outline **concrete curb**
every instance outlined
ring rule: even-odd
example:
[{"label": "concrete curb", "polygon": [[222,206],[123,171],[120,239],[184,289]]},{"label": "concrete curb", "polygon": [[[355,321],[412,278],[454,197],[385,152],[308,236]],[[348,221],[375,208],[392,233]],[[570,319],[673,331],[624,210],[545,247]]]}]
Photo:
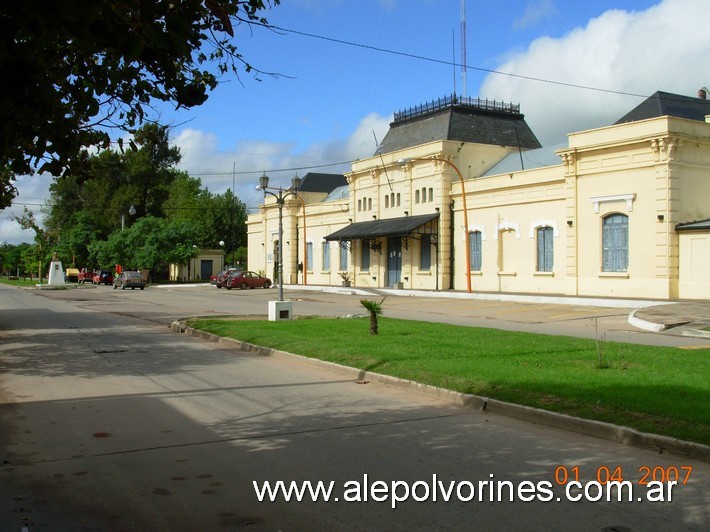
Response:
[{"label": "concrete curb", "polygon": [[[636,315],[637,311],[644,309],[636,309],[630,313],[627,320],[629,324],[637,328],[651,332],[657,333],[678,327],[678,328],[687,323],[687,321],[670,324],[656,323],[640,318]],[[710,339],[710,332],[702,330],[686,328],[680,331],[680,336]]]},{"label": "concrete curb", "polygon": [[631,428],[598,421],[594,421],[474,395],[457,392],[398,378],[311,358],[219,336],[189,327],[183,322],[176,320],[171,323],[170,328],[175,332],[185,334],[259,355],[286,358],[329,370],[357,381],[371,381],[426,395],[440,400],[445,403],[518,419],[533,423],[582,434],[637,447],[653,450],[659,453],[666,452],[710,463],[710,446],[685,441],[665,436],[640,432]]},{"label": "concrete curb", "polygon": [[637,317],[636,314],[639,309],[636,309],[630,313],[627,320],[629,324],[637,328],[648,331],[657,333],[664,330],[668,327],[663,324],[651,322]]},{"label": "concrete curb", "polygon": [[710,332],[708,331],[693,329],[687,329],[682,332],[682,336],[686,336],[690,337],[710,339]]}]

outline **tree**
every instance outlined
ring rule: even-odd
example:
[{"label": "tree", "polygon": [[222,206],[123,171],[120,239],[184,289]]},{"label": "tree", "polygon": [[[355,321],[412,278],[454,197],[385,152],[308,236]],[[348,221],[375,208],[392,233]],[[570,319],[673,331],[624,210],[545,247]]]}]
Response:
[{"label": "tree", "polygon": [[219,77],[229,72],[239,75],[243,71],[263,74],[246,61],[233,41],[235,24],[267,24],[261,14],[268,6],[280,4],[280,0],[182,0],[178,2],[155,0],[74,0],[70,2],[0,2],[0,71],[5,76],[0,104],[0,166],[6,166],[10,172],[0,174],[0,207],[7,206],[14,195],[14,175],[46,171],[56,176],[72,169],[76,173],[86,160],[88,147],[108,148],[111,128],[131,130],[144,122],[154,102],[173,102],[178,109],[201,105],[218,84]]},{"label": "tree", "polygon": [[[105,150],[88,158],[83,171],[57,177],[50,187],[51,199],[44,209],[47,234],[54,235],[54,247],[66,260],[74,258],[79,266],[110,268],[127,256],[122,250],[126,235],[115,235],[146,217],[165,218],[170,227],[186,226],[191,228],[189,239],[190,248],[217,248],[221,240],[226,241],[225,252],[235,254],[237,249],[246,244],[246,206],[228,190],[223,194],[214,194],[202,188],[201,181],[176,168],[180,160],[180,150],[170,146],[167,127],[149,123],[140,128],[134,137],[139,148],[123,153],[112,150]],[[112,242],[95,246],[91,252],[92,244],[104,240]],[[136,212],[129,216],[131,205]]]},{"label": "tree", "polygon": [[3,275],[19,275],[20,271],[22,268],[22,255],[31,245],[27,243],[22,243],[18,245],[14,245],[6,243],[2,243],[0,246],[0,270]]},{"label": "tree", "polygon": [[371,300],[360,300],[361,305],[367,310],[369,315],[370,321],[370,335],[378,335],[378,316],[382,314],[383,311],[382,306],[383,301],[384,303],[384,298],[379,302]]},{"label": "tree", "polygon": [[196,253],[197,249],[192,243],[197,240],[196,228],[188,222],[170,222],[164,219],[147,216],[138,220],[134,224],[122,231],[115,231],[106,241],[95,241],[89,246],[90,260],[101,268],[107,269],[111,268],[116,264],[120,264],[127,270],[149,269],[153,271],[159,271],[160,267],[172,263],[184,263]]},{"label": "tree", "polygon": [[13,183],[16,179],[14,173],[10,170],[9,166],[0,167],[0,210],[10,205],[12,201],[17,195],[17,191]]},{"label": "tree", "polygon": [[22,215],[13,217],[23,229],[32,229],[35,233],[35,244],[23,252],[22,259],[25,271],[32,271],[37,267],[38,275],[41,279],[42,273],[43,265],[49,263],[48,257],[50,253],[49,246],[50,242],[48,232],[41,228],[35,218],[33,213],[24,206]]},{"label": "tree", "polygon": [[66,230],[62,232],[61,237],[56,244],[55,247],[60,257],[71,259],[71,263],[76,267],[86,267],[89,263],[88,244],[94,240],[96,235],[96,230],[88,213],[84,211],[79,211],[71,218],[71,222],[68,226]]},{"label": "tree", "polygon": [[247,232],[246,228],[247,210],[243,202],[234,196],[232,191],[228,189],[224,194],[214,194],[203,188],[199,178],[190,177],[186,174],[179,174],[172,183],[169,197],[164,206],[167,219],[173,221],[188,221],[200,229],[197,241],[193,243],[204,248],[217,248],[220,240],[225,242],[225,255],[230,256],[247,243]]},{"label": "tree", "polygon": [[[50,188],[51,198],[45,211],[45,224],[49,233],[59,235],[60,244],[71,246],[71,252],[84,261],[88,256],[88,245],[94,240],[107,238],[113,232],[122,228],[125,221],[131,222],[145,215],[161,217],[164,213],[163,206],[170,194],[174,180],[184,173],[174,168],[180,161],[180,150],[169,146],[168,127],[149,123],[141,127],[135,134],[137,149],[123,153],[112,150],[106,150],[88,158],[82,171],[56,177]],[[136,210],[135,215],[128,216],[131,205]]]},{"label": "tree", "polygon": [[160,126],[150,122],[136,132],[134,142],[140,145],[140,149],[127,152],[124,158],[128,182],[134,201],[138,217],[149,215],[159,217],[163,216],[163,204],[168,198],[172,184],[177,174],[175,167],[181,160],[180,150],[176,147],[170,147],[167,126]]}]

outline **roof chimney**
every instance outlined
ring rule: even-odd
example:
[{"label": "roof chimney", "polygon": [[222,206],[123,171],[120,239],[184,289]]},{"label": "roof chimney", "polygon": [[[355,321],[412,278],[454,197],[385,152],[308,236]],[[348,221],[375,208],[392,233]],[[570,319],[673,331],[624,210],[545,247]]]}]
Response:
[{"label": "roof chimney", "polygon": [[704,88],[699,89],[698,92],[698,98],[701,99],[705,100],[707,97],[707,89],[703,87]]}]

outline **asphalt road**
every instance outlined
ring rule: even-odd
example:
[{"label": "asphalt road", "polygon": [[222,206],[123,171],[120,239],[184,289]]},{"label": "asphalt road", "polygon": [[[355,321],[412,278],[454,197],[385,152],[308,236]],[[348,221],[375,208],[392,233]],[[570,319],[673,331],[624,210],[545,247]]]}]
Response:
[{"label": "asphalt road", "polygon": [[[253,356],[171,332],[166,325],[174,319],[199,314],[266,314],[266,302],[275,291],[228,292],[208,287],[121,292],[104,287],[40,293],[0,286],[0,530],[170,530],[613,530],[707,530],[709,465],[666,454],[661,454],[440,403],[435,400],[375,383],[359,384],[323,369],[281,358]],[[507,307],[508,325],[546,331],[550,323],[577,322],[588,332],[596,312],[596,330],[631,337],[646,337],[625,328],[623,312],[590,309],[550,308],[543,324],[540,309]],[[634,487],[633,502],[569,502],[555,479],[565,472],[585,483],[618,468]],[[334,481],[339,502],[259,502],[252,483],[268,481]],[[297,297],[295,313],[342,315],[360,312],[358,297],[312,293],[288,294]],[[672,502],[637,501],[645,492],[639,484],[646,470],[691,472],[687,484],[674,487]],[[402,481],[418,485],[416,494],[426,501],[373,501],[382,492],[367,490],[368,502],[345,502],[346,492],[357,481],[361,486]],[[434,304],[387,299],[387,315],[439,316]],[[553,500],[524,502],[517,489],[522,481],[552,483]],[[516,502],[492,502],[484,482],[509,481],[516,487]],[[466,499],[474,488],[473,501],[423,498],[435,478]],[[489,307],[488,318],[466,308],[449,319],[496,324]]]},{"label": "asphalt road", "polygon": [[[472,300],[441,297],[406,297],[389,295],[385,298],[384,311],[386,316],[407,319],[440,322],[466,326],[489,327],[499,329],[572,336],[651,345],[680,346],[706,346],[710,343],[707,339],[658,334],[638,329],[628,323],[628,317],[633,308],[547,303],[528,303],[487,300]],[[168,324],[173,320],[198,315],[254,315],[266,317],[268,301],[277,298],[277,289],[232,290],[218,289],[208,285],[150,287],[147,291],[115,291],[106,286],[87,286],[74,290],[42,291],[42,297],[71,302],[82,308],[136,317],[156,323]],[[374,294],[368,296],[333,293],[315,290],[293,289],[286,287],[284,297],[293,301],[293,313],[294,317],[315,315],[330,316],[341,316],[364,313],[360,301],[363,297],[380,300],[382,296]]]}]

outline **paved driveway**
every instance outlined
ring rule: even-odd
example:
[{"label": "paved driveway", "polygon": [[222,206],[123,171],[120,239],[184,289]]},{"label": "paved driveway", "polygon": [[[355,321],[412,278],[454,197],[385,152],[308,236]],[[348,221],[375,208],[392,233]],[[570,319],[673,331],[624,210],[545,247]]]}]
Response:
[{"label": "paved driveway", "polygon": [[[707,487],[710,471],[706,464],[444,404],[432,399],[376,383],[358,384],[343,375],[280,358],[254,356],[169,332],[165,324],[175,312],[182,313],[193,296],[179,291],[162,302],[153,289],[130,293],[97,289],[49,298],[0,286],[0,530],[138,530],[450,530],[476,528],[487,530],[600,530],[608,528],[639,530],[701,530],[707,528]],[[677,488],[672,504],[638,502],[639,490],[628,503],[568,502],[554,477],[578,472],[584,483],[618,467],[637,489],[646,468],[667,472],[693,467],[689,484]],[[252,482],[333,481],[339,502],[259,502]],[[365,488],[358,502],[344,502],[344,487],[353,482],[371,487],[376,482],[417,484],[421,503],[411,497],[392,508],[392,499],[373,500],[382,493]],[[524,482],[552,482],[554,499],[523,502],[516,489]],[[515,502],[489,502],[488,481],[509,481],[516,487]],[[424,495],[425,484],[435,486],[455,484],[458,495],[447,502]],[[249,300],[209,293],[216,314],[227,308],[248,306]],[[476,491],[472,500],[464,501],[471,485]]]}]

